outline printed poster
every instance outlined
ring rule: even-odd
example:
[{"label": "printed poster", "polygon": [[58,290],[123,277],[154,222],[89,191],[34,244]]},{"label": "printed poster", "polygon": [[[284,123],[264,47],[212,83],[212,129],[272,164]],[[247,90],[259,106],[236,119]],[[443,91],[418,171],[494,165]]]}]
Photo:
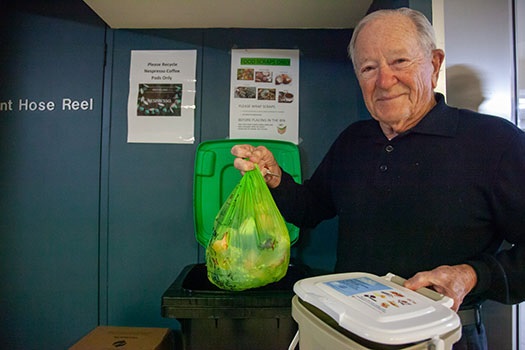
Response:
[{"label": "printed poster", "polygon": [[195,102],[196,50],[139,51],[131,51],[130,86],[128,101],[128,142],[133,143],[193,143],[195,139],[194,134],[194,118]]},{"label": "printed poster", "polygon": [[269,139],[289,141],[298,144],[299,138],[299,50],[234,49],[231,53],[231,76],[230,119],[230,138],[244,138]]}]

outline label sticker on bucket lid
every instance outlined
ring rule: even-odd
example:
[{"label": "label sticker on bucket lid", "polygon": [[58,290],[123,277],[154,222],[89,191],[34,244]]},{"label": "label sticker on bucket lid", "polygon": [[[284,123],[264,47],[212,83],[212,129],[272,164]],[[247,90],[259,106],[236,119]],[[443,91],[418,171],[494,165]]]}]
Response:
[{"label": "label sticker on bucket lid", "polygon": [[325,282],[323,283],[327,285],[341,293],[347,296],[365,292],[370,292],[382,290],[388,290],[393,288],[387,286],[372,279],[367,277],[362,277],[360,278],[355,278],[351,279],[339,280]]},{"label": "label sticker on bucket lid", "polygon": [[325,285],[348,297],[351,297],[360,302],[366,305],[377,312],[384,313],[391,308],[395,308],[399,309],[417,304],[417,301],[403,294],[403,293],[377,281],[367,277],[361,277],[359,278],[340,280],[324,282]]}]

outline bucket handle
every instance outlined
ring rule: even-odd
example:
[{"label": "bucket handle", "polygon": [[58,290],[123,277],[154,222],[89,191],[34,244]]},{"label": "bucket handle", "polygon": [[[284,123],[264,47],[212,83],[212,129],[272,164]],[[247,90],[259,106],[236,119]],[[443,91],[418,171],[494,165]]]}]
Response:
[{"label": "bucket handle", "polygon": [[288,350],[292,350],[296,349],[297,346],[299,342],[299,331],[298,329],[288,348]]},{"label": "bucket handle", "polygon": [[[453,304],[453,300],[450,298],[429,288],[423,287],[424,288],[417,289],[416,292],[424,296],[442,304],[450,308]],[[388,273],[385,277],[386,279],[403,287],[406,279],[391,273]]]},{"label": "bucket handle", "polygon": [[430,342],[427,347],[428,350],[445,350],[445,341],[438,336],[432,338]]}]

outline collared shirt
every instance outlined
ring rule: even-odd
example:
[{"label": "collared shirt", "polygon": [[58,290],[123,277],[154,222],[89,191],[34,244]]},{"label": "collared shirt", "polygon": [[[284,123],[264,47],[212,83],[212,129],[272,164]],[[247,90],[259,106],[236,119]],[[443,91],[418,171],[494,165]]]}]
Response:
[{"label": "collared shirt", "polygon": [[[473,266],[478,275],[478,284],[471,295],[511,303],[525,300],[525,187],[525,133],[504,119],[449,107],[445,103],[442,95],[436,94],[437,104],[416,126],[390,140],[385,137],[377,121],[371,120],[356,122],[341,133],[311,178],[302,185],[295,184],[290,176],[284,174],[280,186],[271,191],[285,219],[300,227],[313,227],[323,220],[337,216],[339,221],[336,271],[363,271],[381,275],[391,272],[407,278],[419,271],[429,270],[441,265],[468,263]],[[504,240],[515,245],[508,251],[498,250]]]}]

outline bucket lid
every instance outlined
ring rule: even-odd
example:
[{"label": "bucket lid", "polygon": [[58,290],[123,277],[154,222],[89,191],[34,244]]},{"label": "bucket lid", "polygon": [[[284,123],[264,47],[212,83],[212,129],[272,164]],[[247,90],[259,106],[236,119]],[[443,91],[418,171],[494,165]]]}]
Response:
[{"label": "bucket lid", "polygon": [[440,336],[459,328],[461,324],[458,315],[450,308],[453,304],[453,300],[440,294],[441,300],[433,300],[422,294],[403,287],[393,282],[395,275],[391,274],[381,277],[372,274],[355,272],[320,276],[300,280],[294,286],[294,291],[300,299],[318,308],[336,321],[343,328],[365,339],[381,344],[396,345],[414,343]]},{"label": "bucket lid", "polygon": [[[231,153],[231,148],[235,145],[242,144],[261,145],[267,147],[274,155],[281,168],[292,176],[296,182],[301,182],[301,170],[298,146],[288,141],[249,139],[224,139],[203,142],[198,146],[195,160],[193,201],[194,211],[195,234],[197,241],[205,248],[212,235],[215,217],[233,189],[241,179],[241,174],[233,165],[234,157]],[[286,223],[292,244],[298,239],[299,229],[290,223]]]}]

